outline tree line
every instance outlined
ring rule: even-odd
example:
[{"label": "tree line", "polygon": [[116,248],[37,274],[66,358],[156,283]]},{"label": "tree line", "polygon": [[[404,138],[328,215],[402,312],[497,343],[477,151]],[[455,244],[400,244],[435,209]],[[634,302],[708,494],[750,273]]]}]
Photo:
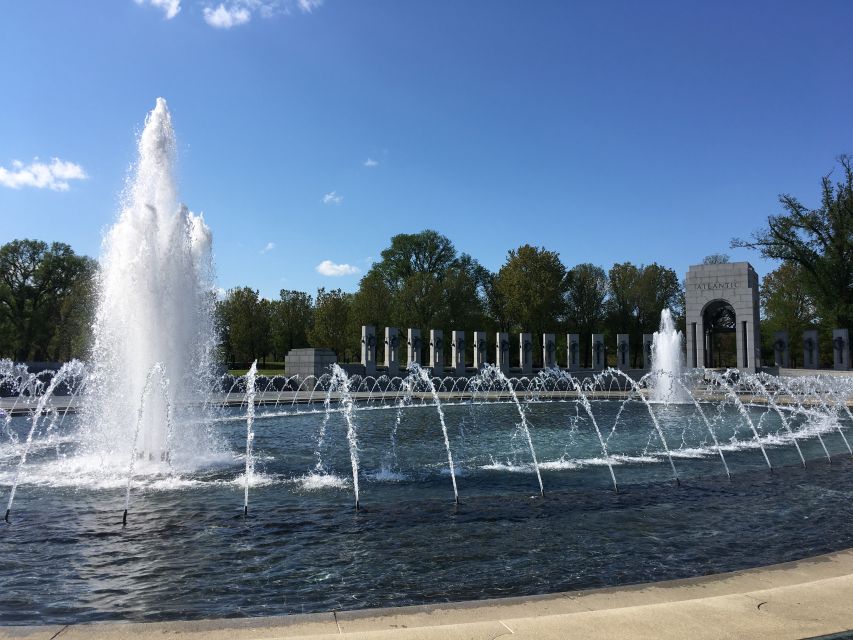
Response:
[{"label": "tree line", "polygon": [[217,307],[223,334],[223,349],[229,362],[248,362],[270,356],[278,361],[293,347],[332,347],[343,361],[359,359],[361,326],[433,329],[532,332],[537,345],[543,332],[561,333],[558,344],[565,350],[565,333],[576,332],[586,336],[599,330],[615,341],[615,333],[631,333],[635,362],[640,361],[641,335],[657,329],[661,309],[668,307],[683,313],[683,289],[675,270],[657,264],[635,265],[629,262],[615,264],[608,270],[586,262],[567,269],[556,252],[528,245],[509,251],[504,265],[496,272],[491,272],[470,255],[458,252],[450,239],[433,230],[396,235],[363,277],[356,292],[320,289],[315,298],[305,292],[282,290],[278,300],[264,300],[256,290],[246,287],[229,290]]},{"label": "tree line", "polygon": [[[669,306],[683,327],[684,291],[678,276],[672,269],[654,262],[645,266],[622,261],[606,269],[588,262],[567,267],[557,252],[527,244],[509,251],[502,266],[493,273],[468,254],[458,252],[451,240],[433,230],[396,235],[363,277],[355,293],[322,288],[315,293],[282,289],[276,300],[263,299],[252,287],[232,288],[216,306],[223,362],[244,363],[257,359],[280,362],[290,349],[309,346],[333,348],[343,362],[359,359],[361,325],[427,329],[533,332],[535,345],[543,332],[557,332],[559,353],[565,358],[565,333],[581,333],[583,362],[590,363],[590,333],[602,332],[614,358],[615,333],[630,334],[633,366],[641,364],[641,334],[656,331],[661,309]],[[801,332],[808,327],[819,327],[823,363],[832,362],[831,329],[839,327],[853,328],[853,166],[848,156],[841,156],[837,182],[830,173],[822,178],[819,205],[813,210],[788,193],[779,196],[782,209],[748,239],[733,239],[731,246],[755,249],[761,256],[779,261],[779,266],[763,278],[761,286],[763,361],[773,360],[773,332],[788,329],[795,363],[801,363]],[[23,361],[61,361],[88,356],[96,295],[97,261],[77,254],[66,244],[23,239],[0,245],[0,357]],[[705,262],[726,262],[726,254],[713,254]],[[541,359],[541,349],[534,349],[534,356]]]}]

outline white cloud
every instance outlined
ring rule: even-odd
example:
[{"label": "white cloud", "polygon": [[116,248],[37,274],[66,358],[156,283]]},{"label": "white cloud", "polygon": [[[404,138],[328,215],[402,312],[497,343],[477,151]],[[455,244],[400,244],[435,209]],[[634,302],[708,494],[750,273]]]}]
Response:
[{"label": "white cloud", "polygon": [[323,4],[323,0],[297,0],[298,5],[301,10],[306,13],[311,13],[314,9],[319,7]]},{"label": "white cloud", "polygon": [[325,194],[322,199],[322,202],[327,205],[336,205],[341,204],[343,200],[343,196],[339,195],[336,191],[332,191],[332,192]]},{"label": "white cloud", "polygon": [[315,270],[322,275],[327,276],[334,277],[358,274],[360,270],[358,267],[347,264],[337,264],[329,260],[325,260],[315,267]]},{"label": "white cloud", "polygon": [[138,5],[149,4],[154,7],[161,9],[164,13],[167,20],[174,18],[181,11],[181,0],[135,0]]},{"label": "white cloud", "polygon": [[371,168],[375,167],[379,165],[379,161],[376,160],[369,157],[364,161],[363,165],[366,167]]},{"label": "white cloud", "polygon": [[[294,7],[298,7],[303,13],[310,13],[323,4],[323,0],[226,0],[217,5],[207,4],[203,10],[204,19],[211,26],[216,28],[227,29],[248,23],[254,15],[259,15],[263,18],[267,19],[279,14],[290,14]],[[153,3],[180,2],[180,0],[135,0],[139,2],[149,1]]]},{"label": "white cloud", "polygon": [[207,24],[215,28],[227,29],[247,23],[251,18],[251,13],[248,7],[238,4],[232,4],[227,7],[221,3],[216,8],[206,7],[203,10],[204,19]]},{"label": "white cloud", "polygon": [[48,188],[57,191],[67,191],[69,187],[69,181],[86,179],[88,177],[82,167],[75,163],[54,158],[48,163],[39,162],[39,158],[35,158],[28,166],[17,160],[13,161],[10,169],[0,166],[0,186],[18,189],[23,187]]},{"label": "white cloud", "polygon": [[268,242],[265,247],[261,249],[260,253],[263,254],[267,253],[273,250],[276,246],[274,242]]}]

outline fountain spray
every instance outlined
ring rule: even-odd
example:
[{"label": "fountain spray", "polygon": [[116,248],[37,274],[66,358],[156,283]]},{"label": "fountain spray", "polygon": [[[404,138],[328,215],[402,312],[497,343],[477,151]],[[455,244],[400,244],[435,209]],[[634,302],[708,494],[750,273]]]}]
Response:
[{"label": "fountain spray", "polygon": [[245,479],[244,502],[244,516],[248,516],[248,508],[250,480],[254,472],[254,463],[252,451],[254,436],[253,426],[255,415],[255,400],[256,392],[255,387],[257,371],[257,360],[255,360],[246,375],[246,392],[247,414],[246,422],[247,426]]}]

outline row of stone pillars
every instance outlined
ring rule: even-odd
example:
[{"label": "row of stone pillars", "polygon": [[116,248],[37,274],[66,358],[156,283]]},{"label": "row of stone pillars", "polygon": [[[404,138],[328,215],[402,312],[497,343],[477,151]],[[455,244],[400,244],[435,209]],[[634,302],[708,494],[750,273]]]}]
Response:
[{"label": "row of stone pillars", "polygon": [[[419,329],[409,328],[404,339],[397,328],[386,327],[384,339],[384,366],[389,376],[398,375],[402,368],[409,369],[416,364],[441,372],[445,372],[443,330],[433,329],[429,331],[428,342],[424,344]],[[510,372],[510,341],[508,332],[496,332],[494,359],[489,361],[487,350],[487,331],[473,331],[473,364],[475,369],[480,369],[487,363],[493,364],[506,374]],[[361,363],[365,368],[365,375],[375,375],[377,370],[376,353],[377,339],[375,326],[362,326],[361,345]],[[451,331],[451,373],[461,376],[466,374],[466,331]],[[533,353],[534,347],[531,333],[519,333],[519,361],[522,374],[533,373]],[[605,369],[607,351],[603,334],[591,334],[591,370]],[[581,370],[580,334],[570,332],[567,336],[567,349],[566,360],[568,370]],[[556,337],[554,333],[547,333],[542,336],[542,360],[544,368],[557,367]],[[616,344],[617,368],[630,369],[630,343],[628,334],[617,334]],[[652,334],[643,334],[643,369],[651,368]],[[424,346],[428,346],[428,358],[426,362],[420,361]],[[405,344],[405,354],[401,359],[402,348]]]},{"label": "row of stone pillars", "polygon": [[[834,329],[832,335],[833,369],[846,371],[851,369],[849,329]],[[820,365],[818,333],[816,329],[804,330],[802,338],[803,354],[802,368],[809,369],[818,369]],[[783,368],[791,368],[791,360],[789,333],[784,331],[774,333],[774,352],[775,366]]]}]

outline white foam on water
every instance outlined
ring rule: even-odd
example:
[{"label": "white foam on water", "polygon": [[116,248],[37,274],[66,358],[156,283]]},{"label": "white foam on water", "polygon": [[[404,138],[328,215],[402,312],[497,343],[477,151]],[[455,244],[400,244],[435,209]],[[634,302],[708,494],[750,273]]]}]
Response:
[{"label": "white foam on water", "polygon": [[396,471],[386,468],[382,468],[374,472],[365,474],[365,477],[374,482],[400,482],[409,480],[409,476],[398,471]]},{"label": "white foam on water", "polygon": [[340,476],[333,474],[311,472],[303,476],[293,480],[301,488],[308,491],[316,491],[330,489],[347,489],[351,486],[349,480]]},{"label": "white foam on water", "polygon": [[[255,472],[251,472],[250,474],[248,486],[251,488],[267,486],[277,483],[279,480],[277,476]],[[228,482],[232,485],[236,486],[242,489],[246,486],[246,473],[242,473],[237,476]]]}]

